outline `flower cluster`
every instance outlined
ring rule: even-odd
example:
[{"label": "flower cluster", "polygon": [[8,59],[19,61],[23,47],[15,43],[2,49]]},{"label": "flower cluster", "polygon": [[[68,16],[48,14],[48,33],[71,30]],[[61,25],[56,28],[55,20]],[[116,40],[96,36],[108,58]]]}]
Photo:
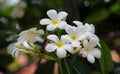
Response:
[{"label": "flower cluster", "polygon": [[[95,58],[100,58],[101,56],[101,52],[97,47],[97,46],[100,47],[99,40],[99,39],[95,34],[95,29],[94,25],[86,23],[84,25],[82,22],[78,21],[73,21],[73,24],[75,24],[75,26],[72,26],[70,25],[65,21],[68,14],[64,11],[57,13],[58,12],[54,10],[50,10],[46,12],[49,18],[44,18],[40,20],[40,24],[42,25],[46,25],[47,32],[45,34],[47,42],[47,46],[46,44],[45,49],[48,52],[55,52],[58,58],[64,58],[70,55],[74,54],[78,54],[87,59],[90,63],[94,63],[95,62]],[[26,30],[20,33],[17,43],[15,45],[15,51],[17,50],[27,52],[29,53],[33,51],[31,50],[34,50],[35,44],[34,44],[37,40],[36,38],[40,35],[44,34],[43,30],[36,30],[36,28],[31,28],[33,29]],[[48,31],[54,31],[49,34]],[[59,32],[63,31],[64,33],[64,34]],[[53,33],[56,32],[57,34]]]},{"label": "flower cluster", "polygon": [[73,54],[78,53],[82,55],[82,57],[86,57],[87,59],[90,63],[94,63],[95,62],[95,58],[100,58],[101,56],[101,51],[97,48],[96,47],[97,45],[100,46],[99,42],[99,38],[95,35],[95,29],[94,25],[86,23],[86,24],[81,23],[83,22],[77,21],[73,21],[73,23],[77,26],[72,26],[66,23],[68,22],[65,21],[65,17],[66,18],[68,14],[66,12],[62,11],[58,13],[54,10],[49,10],[47,13],[47,14],[49,18],[45,18],[41,20],[40,19],[40,24],[43,25],[47,25],[47,30],[50,31],[56,30],[56,28],[60,29],[65,30],[66,34],[64,35],[60,35],[60,37],[57,36],[59,35],[51,34],[46,37],[51,41],[53,42],[48,43],[46,47],[45,46],[45,50],[48,52],[51,52],[56,51],[57,56],[60,58],[64,58],[69,54]]}]

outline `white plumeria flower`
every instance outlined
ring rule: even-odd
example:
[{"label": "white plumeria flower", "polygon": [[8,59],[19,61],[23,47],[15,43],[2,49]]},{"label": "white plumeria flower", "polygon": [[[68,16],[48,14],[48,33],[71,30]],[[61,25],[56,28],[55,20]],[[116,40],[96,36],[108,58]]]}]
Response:
[{"label": "white plumeria flower", "polygon": [[62,11],[57,14],[58,13],[54,10],[51,10],[47,11],[47,14],[50,19],[46,18],[45,18],[41,20],[40,19],[40,24],[43,25],[48,25],[47,28],[49,31],[52,31],[56,29],[57,28],[64,29],[67,24],[65,21],[66,18],[68,14],[64,11]]},{"label": "white plumeria flower", "polygon": [[[81,40],[85,37],[87,36],[83,34],[85,33],[85,29],[84,26],[74,27],[76,26],[67,26],[65,29],[65,30],[68,35],[65,35],[67,38],[71,43],[72,47],[76,47],[80,46],[80,40]],[[74,22],[73,21],[73,23],[74,23]],[[83,36],[83,35],[84,35],[85,36]]]},{"label": "white plumeria flower", "polygon": [[30,43],[35,43],[33,42],[37,41],[38,38],[36,37],[38,37],[43,34],[44,34],[44,31],[42,30],[36,30],[36,28],[31,28],[31,29],[23,31],[19,34],[18,43],[20,44],[24,42],[25,41],[29,42]]},{"label": "white plumeria flower", "polygon": [[[35,48],[35,44],[34,44],[37,40],[42,41],[44,41],[40,39],[43,39],[39,36],[45,33],[44,32],[43,30],[36,30],[36,28],[31,28],[31,29],[23,31],[19,34],[19,37],[17,41],[14,45],[13,55],[14,53],[16,56],[16,50],[18,54],[18,51],[26,52],[27,53],[31,53],[34,48]],[[39,37],[41,38],[38,38]]]},{"label": "white plumeria flower", "polygon": [[[81,37],[82,40],[89,39],[87,38],[92,37],[96,38],[96,39],[99,43],[99,38],[94,34],[95,32],[95,28],[93,24],[84,23],[86,24],[84,26],[83,23],[79,21],[73,21],[73,24],[74,22],[77,26],[77,27],[81,26],[84,27],[85,31],[83,35]],[[98,45],[99,45],[99,44],[98,43]]]},{"label": "white plumeria flower", "polygon": [[88,42],[88,40],[84,40],[83,43],[83,47],[81,51],[80,50],[80,54],[82,54],[82,57],[87,57],[87,59],[90,63],[94,63],[95,62],[95,58],[100,58],[101,56],[101,51],[97,48],[95,48],[98,43],[98,39],[97,41],[94,37],[91,37]]},{"label": "white plumeria flower", "polygon": [[55,35],[50,35],[47,37],[48,39],[53,41],[53,43],[49,43],[45,48],[47,52],[52,52],[56,50],[57,53],[56,53],[59,58],[63,58],[66,57],[67,53],[67,51],[71,53],[73,52],[73,48],[72,47],[69,43],[70,43],[64,35],[62,35],[60,39]]}]

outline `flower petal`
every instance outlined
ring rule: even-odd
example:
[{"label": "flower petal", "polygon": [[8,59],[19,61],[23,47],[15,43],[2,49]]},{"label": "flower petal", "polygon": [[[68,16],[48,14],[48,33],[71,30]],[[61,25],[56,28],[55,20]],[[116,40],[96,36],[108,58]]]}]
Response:
[{"label": "flower petal", "polygon": [[88,40],[84,40],[83,43],[83,45],[85,48],[88,44]]},{"label": "flower petal", "polygon": [[59,39],[56,35],[52,34],[53,35],[48,35],[47,39],[48,38],[50,40],[55,41],[53,42],[58,42],[59,40]]},{"label": "flower petal", "polygon": [[84,51],[86,50],[83,48],[82,48],[80,52],[81,55],[82,53],[82,57],[87,57],[88,53]]},{"label": "flower petal", "polygon": [[94,25],[90,24],[90,26],[88,23],[84,23],[86,24],[84,25],[87,31],[92,32],[90,33],[95,33],[95,29]]},{"label": "flower petal", "polygon": [[57,14],[56,10],[51,10],[47,11],[47,16],[48,14],[49,18],[53,19],[51,20],[57,19]]},{"label": "flower petal", "polygon": [[97,48],[95,48],[88,53],[94,56],[94,57],[99,58],[101,57],[101,51]]},{"label": "flower petal", "polygon": [[73,41],[71,45],[73,46],[71,47],[76,47],[80,46],[80,42],[76,41]]},{"label": "flower petal", "polygon": [[61,37],[61,41],[65,43],[70,43],[71,41],[71,39],[69,35],[62,35]]},{"label": "flower petal", "polygon": [[66,32],[70,35],[75,34],[76,30],[76,27],[72,26],[67,26],[65,29]]},{"label": "flower petal", "polygon": [[45,47],[45,49],[47,52],[52,52],[56,50],[57,46],[53,43],[49,44]]},{"label": "flower petal", "polygon": [[40,24],[43,25],[47,25],[51,23],[51,20],[46,18],[41,20],[40,19]]},{"label": "flower petal", "polygon": [[62,29],[66,29],[65,28],[67,24],[65,21],[61,21],[58,25],[58,28]]},{"label": "flower petal", "polygon": [[76,32],[77,36],[80,36],[85,33],[86,30],[85,30],[84,26],[80,26],[76,28]]},{"label": "flower petal", "polygon": [[83,26],[83,23],[79,21],[74,21],[72,22],[78,26]]},{"label": "flower petal", "polygon": [[58,16],[59,21],[60,20],[66,19],[66,18],[68,14],[69,13],[67,13],[63,11],[59,12],[57,18]]},{"label": "flower petal", "polygon": [[27,43],[29,42],[25,41],[24,41],[23,44],[26,48],[31,49],[33,48]]},{"label": "flower petal", "polygon": [[47,30],[52,31],[56,29],[58,27],[51,24],[50,23],[47,27]]},{"label": "flower petal", "polygon": [[64,58],[65,57],[67,53],[65,49],[61,48],[62,49],[57,49],[57,56],[60,58]]},{"label": "flower petal", "polygon": [[95,61],[95,60],[94,56],[93,56],[89,54],[87,57],[87,59],[90,63],[94,63]]},{"label": "flower petal", "polygon": [[66,44],[62,47],[65,49],[69,52],[72,53],[73,52],[73,48],[70,44]]},{"label": "flower petal", "polygon": [[93,48],[98,44],[98,40],[97,40],[93,37],[91,37],[89,40],[89,44],[87,45],[91,48]]}]

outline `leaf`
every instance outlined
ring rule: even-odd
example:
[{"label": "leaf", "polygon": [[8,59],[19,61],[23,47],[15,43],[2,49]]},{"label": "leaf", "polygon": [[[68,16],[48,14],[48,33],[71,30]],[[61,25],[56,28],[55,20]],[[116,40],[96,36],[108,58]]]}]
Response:
[{"label": "leaf", "polygon": [[102,53],[101,58],[99,60],[101,69],[103,74],[114,74],[114,70],[113,72],[114,68],[113,63],[111,56],[110,51],[106,44],[101,40],[100,42],[101,46],[101,48],[100,48]]}]

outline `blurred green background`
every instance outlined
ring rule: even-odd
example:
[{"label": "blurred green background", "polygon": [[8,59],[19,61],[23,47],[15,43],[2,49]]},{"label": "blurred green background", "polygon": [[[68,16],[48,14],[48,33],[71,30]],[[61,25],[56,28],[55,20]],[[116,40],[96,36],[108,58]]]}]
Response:
[{"label": "blurred green background", "polygon": [[[46,28],[42,26],[39,24],[40,19],[47,17],[46,12],[46,11],[50,9],[54,9],[58,11],[64,10],[65,11],[69,14],[67,18],[67,22],[72,25],[73,24],[72,21],[77,20],[82,21],[80,22],[94,24],[96,29],[96,33],[98,36],[98,37],[102,39],[108,43],[108,45],[111,49],[112,40],[110,40],[109,35],[111,32],[114,33],[120,31],[120,0],[0,0],[0,71],[7,73],[13,72],[8,67],[8,65],[16,61],[15,60],[11,55],[11,51],[8,52],[8,48],[10,51],[10,44],[16,42],[18,35],[22,30],[28,29],[33,27],[37,27],[38,29],[42,28],[42,29]],[[116,50],[119,52],[120,48],[119,50]],[[15,71],[17,71],[16,69]]]}]

